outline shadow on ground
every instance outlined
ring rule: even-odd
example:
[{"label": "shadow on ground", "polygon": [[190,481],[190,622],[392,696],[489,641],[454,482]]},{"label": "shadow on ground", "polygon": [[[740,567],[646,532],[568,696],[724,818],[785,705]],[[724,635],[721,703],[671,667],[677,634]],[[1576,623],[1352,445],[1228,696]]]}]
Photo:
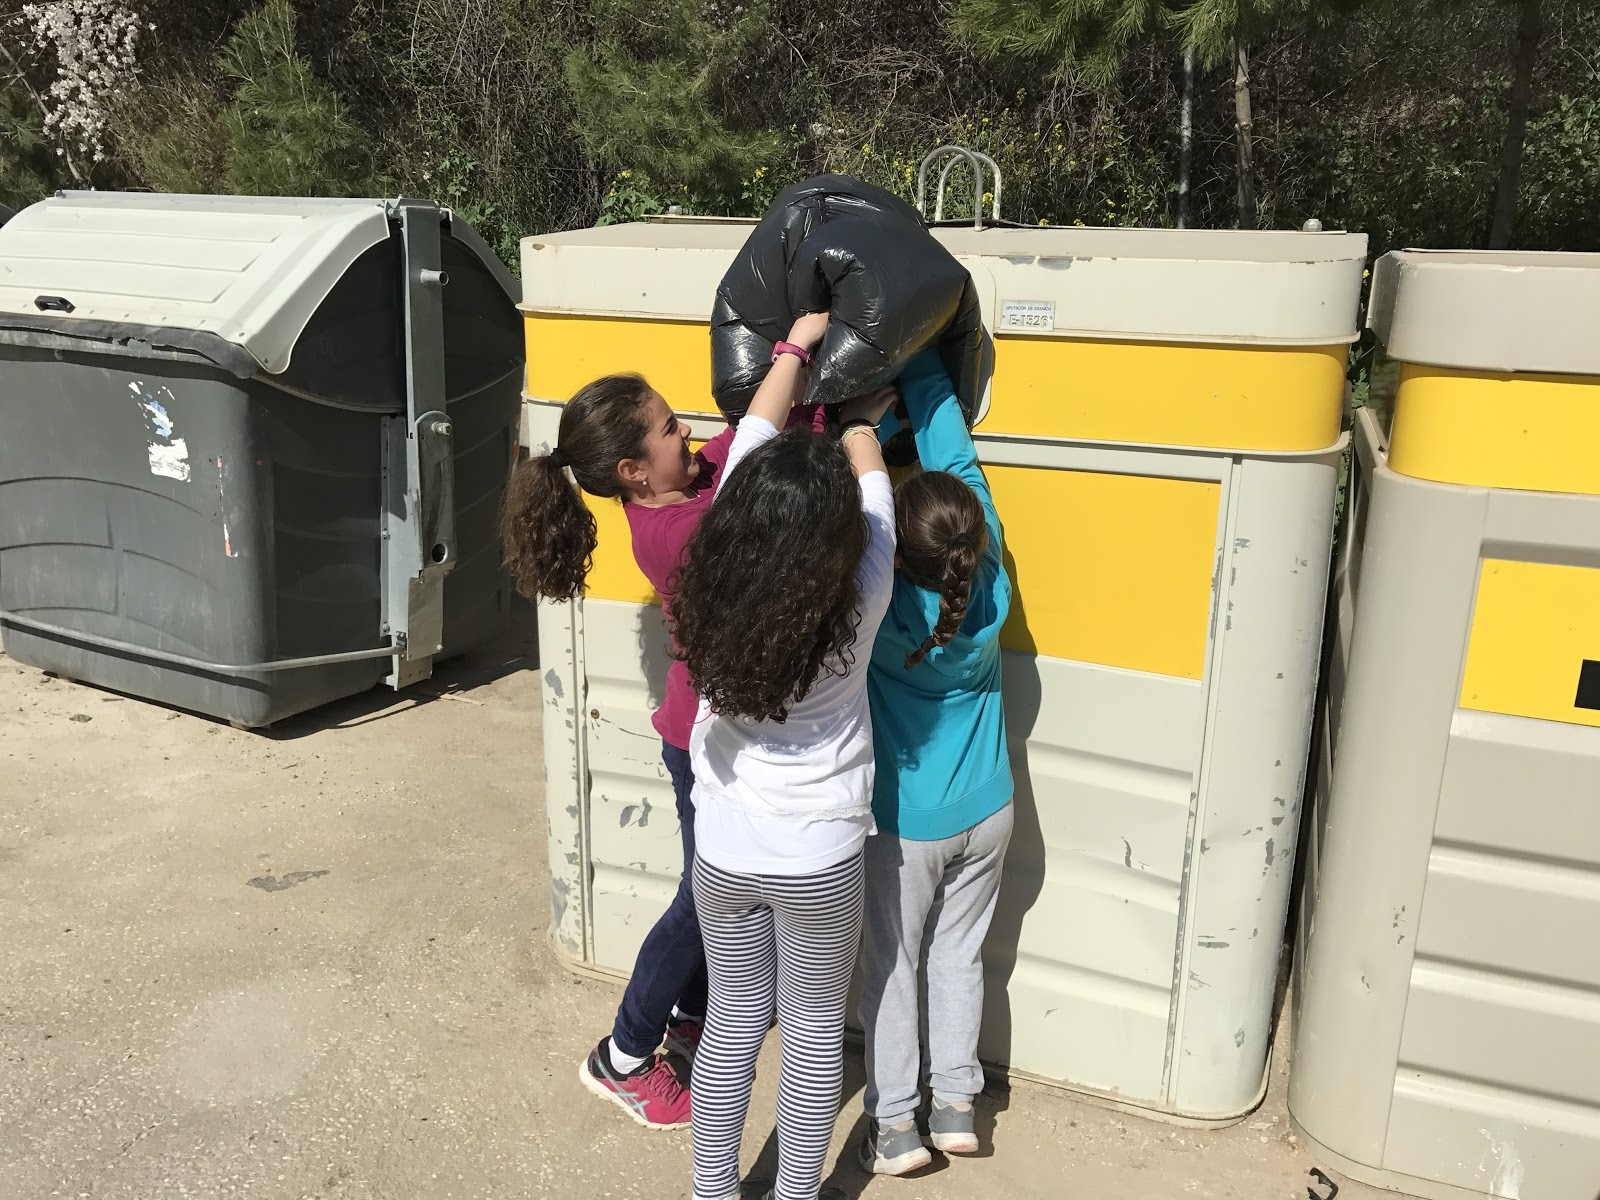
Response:
[{"label": "shadow on ground", "polygon": [[514,597],[505,631],[499,637],[456,658],[437,664],[431,677],[398,692],[384,685],[303,713],[256,732],[275,741],[290,742],[324,731],[352,729],[391,716],[396,712],[444,700],[483,706],[473,693],[509,675],[538,668],[537,608],[519,597]]}]

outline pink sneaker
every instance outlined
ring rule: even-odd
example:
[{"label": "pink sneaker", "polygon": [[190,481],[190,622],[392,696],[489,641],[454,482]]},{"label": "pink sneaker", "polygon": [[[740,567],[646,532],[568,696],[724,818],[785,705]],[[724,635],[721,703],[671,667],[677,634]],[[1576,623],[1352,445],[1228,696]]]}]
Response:
[{"label": "pink sneaker", "polygon": [[692,1064],[703,1036],[704,1027],[702,1022],[686,1019],[669,1023],[666,1032],[664,1048],[667,1053],[677,1055]]},{"label": "pink sneaker", "polygon": [[593,1049],[580,1066],[579,1077],[584,1086],[594,1094],[619,1106],[637,1123],[651,1129],[670,1130],[689,1126],[691,1112],[690,1095],[664,1056],[654,1056],[634,1071],[624,1074],[614,1070],[609,1062],[608,1037]]}]

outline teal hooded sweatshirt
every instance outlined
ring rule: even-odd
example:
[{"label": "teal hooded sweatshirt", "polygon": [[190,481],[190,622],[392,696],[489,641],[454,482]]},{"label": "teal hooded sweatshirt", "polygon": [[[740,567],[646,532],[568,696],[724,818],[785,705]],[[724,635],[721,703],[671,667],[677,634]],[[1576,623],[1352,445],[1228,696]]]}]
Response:
[{"label": "teal hooded sweatshirt", "polygon": [[[876,759],[873,811],[879,830],[920,842],[956,836],[1005,807],[1012,800],[1013,782],[1007,747],[1001,687],[1001,651],[998,639],[1009,610],[1012,587],[1003,565],[1002,530],[953,386],[936,352],[924,350],[909,363],[899,381],[923,470],[953,473],[970,486],[982,504],[989,540],[971,583],[967,613],[957,635],[908,670],[904,660],[922,644],[938,620],[939,594],[917,587],[896,571],[890,607],[873,646],[868,684]],[[893,425],[892,417],[879,436],[888,437]]]}]

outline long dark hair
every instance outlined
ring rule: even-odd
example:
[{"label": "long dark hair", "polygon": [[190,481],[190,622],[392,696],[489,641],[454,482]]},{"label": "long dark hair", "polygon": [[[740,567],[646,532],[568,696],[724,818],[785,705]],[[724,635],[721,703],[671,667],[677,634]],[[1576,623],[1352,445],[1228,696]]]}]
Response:
[{"label": "long dark hair", "polygon": [[582,593],[597,541],[596,521],[565,473],[569,468],[578,488],[598,497],[619,497],[624,491],[616,470],[620,460],[643,457],[648,426],[646,406],[652,388],[639,374],[619,374],[600,378],[583,387],[562,409],[555,452],[531,458],[517,467],[508,484],[500,512],[500,535],[504,562],[519,592],[529,599],[571,600]]},{"label": "long dark hair", "polygon": [[729,475],[689,542],[669,610],[676,640],[695,686],[717,714],[781,722],[824,673],[844,674],[854,662],[858,599],[854,576],[866,546],[867,533],[858,485],[841,444],[802,429],[790,429],[756,448]]},{"label": "long dark hair", "polygon": [[958,632],[966,616],[970,595],[970,583],[988,543],[983,506],[971,488],[958,477],[948,472],[934,471],[916,474],[903,481],[895,491],[899,570],[909,582],[940,595],[940,613],[936,624],[917,650],[906,657],[905,668],[911,669],[935,647],[947,644]]}]

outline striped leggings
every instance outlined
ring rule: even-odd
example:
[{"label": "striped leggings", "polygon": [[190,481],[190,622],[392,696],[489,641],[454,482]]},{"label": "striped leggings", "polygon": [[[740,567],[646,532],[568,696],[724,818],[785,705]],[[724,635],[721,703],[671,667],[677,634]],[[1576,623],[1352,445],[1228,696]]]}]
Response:
[{"label": "striped leggings", "polygon": [[777,1110],[778,1168],[774,1200],[816,1200],[838,1110],[842,1080],[842,1041],[848,988],[859,945],[863,911],[863,860],[859,853],[838,865],[804,876],[760,876],[724,872],[697,857],[693,884],[709,972],[708,1010],[704,1036],[695,1058],[692,1083],[695,1200],[733,1200],[738,1196],[740,1146],[760,1051],[775,1008],[782,1041]]}]

